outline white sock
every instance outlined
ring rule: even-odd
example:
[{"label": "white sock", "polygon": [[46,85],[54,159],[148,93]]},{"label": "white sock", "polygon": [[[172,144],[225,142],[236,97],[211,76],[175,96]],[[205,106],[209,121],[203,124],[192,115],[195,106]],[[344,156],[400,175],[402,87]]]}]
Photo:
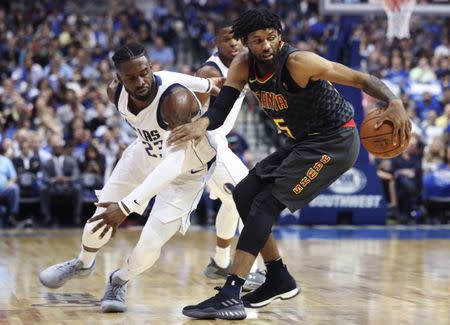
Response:
[{"label": "white sock", "polygon": [[227,248],[222,248],[218,246],[216,246],[216,253],[214,259],[214,260],[219,267],[224,268],[228,267],[230,263],[230,246],[226,247]]},{"label": "white sock", "polygon": [[256,258],[250,270],[250,273],[255,273],[257,271],[258,265]]},{"label": "white sock", "polygon": [[94,262],[97,254],[97,252],[90,252],[86,251],[82,246],[79,257],[77,258],[83,262],[83,268],[90,268]]}]

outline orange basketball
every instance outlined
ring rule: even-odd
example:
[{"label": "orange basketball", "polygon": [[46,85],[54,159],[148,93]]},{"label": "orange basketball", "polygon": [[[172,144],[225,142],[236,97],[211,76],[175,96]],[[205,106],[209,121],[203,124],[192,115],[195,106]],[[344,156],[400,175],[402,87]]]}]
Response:
[{"label": "orange basketball", "polygon": [[[361,124],[360,131],[360,136],[361,142],[368,152],[379,158],[392,158],[399,155],[406,149],[407,145],[401,148],[399,141],[395,146],[393,143],[393,126],[390,121],[386,121],[377,129],[375,129],[375,124],[379,116],[383,111],[383,109],[374,109],[367,114]],[[407,143],[410,141],[407,138]]]}]

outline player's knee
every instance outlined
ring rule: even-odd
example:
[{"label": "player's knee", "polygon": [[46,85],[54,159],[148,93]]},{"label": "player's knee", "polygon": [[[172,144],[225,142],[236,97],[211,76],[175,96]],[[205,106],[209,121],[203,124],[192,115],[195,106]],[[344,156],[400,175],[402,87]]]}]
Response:
[{"label": "player's knee", "polygon": [[268,223],[261,223],[257,221],[255,217],[249,217],[249,221],[245,226],[242,231],[237,245],[237,249],[242,250],[251,254],[257,256],[260,251],[264,246],[271,232],[272,225]]},{"label": "player's knee", "polygon": [[276,221],[279,215],[284,208],[284,205],[280,202],[272,195],[270,191],[266,191],[268,192],[261,193],[255,197],[252,203],[250,211],[250,215],[259,217],[272,224]]},{"label": "player's knee", "polygon": [[111,229],[107,232],[103,238],[100,238],[100,236],[104,228],[105,227],[102,227],[94,233],[93,230],[100,220],[90,223],[86,223],[83,232],[82,238],[82,242],[83,246],[90,248],[97,249],[101,248],[103,246],[108,242],[110,238],[112,233],[112,229]]}]

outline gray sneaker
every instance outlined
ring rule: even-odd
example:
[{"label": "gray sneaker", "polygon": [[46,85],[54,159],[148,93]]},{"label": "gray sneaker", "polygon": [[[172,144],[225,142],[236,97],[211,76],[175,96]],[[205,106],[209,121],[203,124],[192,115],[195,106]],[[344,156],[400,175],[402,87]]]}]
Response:
[{"label": "gray sneaker", "polygon": [[213,279],[225,278],[226,279],[228,274],[231,270],[231,261],[229,264],[226,268],[222,268],[217,265],[213,258],[210,258],[211,262],[209,263],[205,269],[204,273],[208,278]]},{"label": "gray sneaker", "polygon": [[45,286],[52,289],[61,287],[69,280],[73,278],[84,278],[88,276],[92,273],[95,268],[95,260],[91,268],[83,268],[83,262],[77,258],[58,264],[51,266],[44,270],[40,272],[39,277],[41,283]]},{"label": "gray sneaker", "polygon": [[115,278],[114,275],[115,271],[110,275],[108,283],[106,287],[104,296],[101,303],[102,312],[105,313],[121,312],[125,312],[127,308],[125,301],[126,290],[128,281],[125,281],[116,276]]},{"label": "gray sneaker", "polygon": [[242,291],[246,292],[254,290],[261,286],[265,281],[266,278],[265,273],[259,270],[256,271],[249,274],[243,286]]}]

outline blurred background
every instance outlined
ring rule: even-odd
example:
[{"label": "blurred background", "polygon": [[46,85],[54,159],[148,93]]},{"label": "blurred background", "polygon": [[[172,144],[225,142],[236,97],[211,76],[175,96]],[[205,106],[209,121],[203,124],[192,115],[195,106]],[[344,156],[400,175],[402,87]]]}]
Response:
[{"label": "blurred background", "polygon": [[[410,38],[387,38],[387,18],[381,6],[365,0],[288,0],[234,1],[230,0],[114,1],[101,0],[49,1],[2,0],[0,8],[0,226],[12,228],[51,226],[56,227],[78,226],[91,216],[96,199],[95,190],[102,187],[126,147],[136,136],[107,98],[106,85],[115,75],[111,58],[116,47],[134,39],[146,45],[154,70],[168,70],[191,74],[214,52],[214,25],[224,16],[234,21],[243,10],[261,6],[269,7],[283,18],[283,39],[302,50],[312,51],[326,58],[375,75],[385,81],[394,92],[400,96],[414,125],[413,136],[405,153],[391,160],[374,159],[363,149],[356,165],[306,208],[295,212],[283,211],[278,224],[447,224],[450,219],[450,90],[449,54],[450,8],[448,1],[419,1],[410,21]],[[257,99],[249,93],[234,129],[228,137],[230,147],[250,168],[282,143],[283,139],[258,107]],[[379,104],[357,90],[337,87],[355,108],[356,120],[360,123],[365,114]],[[192,223],[213,225],[220,202],[210,200],[206,191]],[[55,172],[64,175],[54,183],[49,180],[53,172],[47,161],[51,159],[67,160],[71,170]],[[143,216],[131,215],[124,225],[144,224],[148,212]]]}]

